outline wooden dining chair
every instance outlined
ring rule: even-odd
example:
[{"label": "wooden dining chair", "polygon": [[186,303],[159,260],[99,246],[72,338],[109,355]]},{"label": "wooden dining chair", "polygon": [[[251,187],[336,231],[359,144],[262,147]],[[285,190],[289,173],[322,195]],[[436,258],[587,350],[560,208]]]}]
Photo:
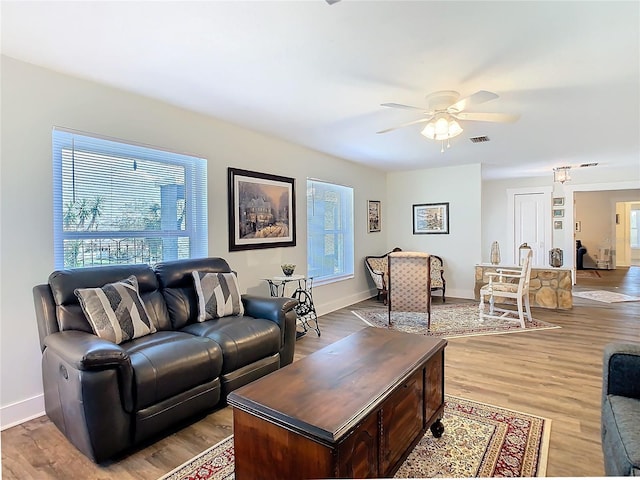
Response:
[{"label": "wooden dining chair", "polygon": [[[530,248],[524,259],[521,267],[503,268],[497,268],[495,272],[490,272],[486,274],[489,278],[489,283],[480,288],[480,302],[479,306],[481,323],[486,318],[494,318],[515,319],[519,320],[521,327],[525,329],[524,307],[528,321],[532,321],[529,296],[529,289],[532,261],[532,251]],[[516,303],[516,310],[495,306],[496,303],[503,304],[505,299],[514,299]],[[489,312],[485,313],[485,300],[488,296],[489,302]]]}]

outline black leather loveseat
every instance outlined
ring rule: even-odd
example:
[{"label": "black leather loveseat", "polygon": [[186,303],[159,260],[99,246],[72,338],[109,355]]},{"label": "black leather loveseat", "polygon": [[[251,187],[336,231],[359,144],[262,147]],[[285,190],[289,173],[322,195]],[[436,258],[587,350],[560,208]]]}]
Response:
[{"label": "black leather loveseat", "polygon": [[[223,405],[229,392],[292,362],[294,353],[296,330],[295,299],[241,295],[244,314],[198,322],[198,302],[192,272],[227,273],[232,271],[226,261],[219,257],[166,262],[155,265],[120,265],[63,270],[51,273],[47,284],[35,286],[33,290],[41,348],[45,409],[48,416],[69,440],[82,452],[94,461],[100,463],[187,421]],[[118,343],[96,336],[75,293],[76,289],[100,287],[135,275],[139,296],[156,331],[140,337]]]}]

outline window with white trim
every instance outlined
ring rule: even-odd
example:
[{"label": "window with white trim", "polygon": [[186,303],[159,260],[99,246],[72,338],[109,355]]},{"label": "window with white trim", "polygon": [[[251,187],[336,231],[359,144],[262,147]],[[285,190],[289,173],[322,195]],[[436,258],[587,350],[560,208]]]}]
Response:
[{"label": "window with white trim", "polygon": [[55,127],[52,133],[54,213],[54,246],[55,268],[72,268],[112,264],[155,263],[168,260],[203,257],[208,254],[207,219],[206,160],[199,158],[117,140],[94,136]]},{"label": "window with white trim", "polygon": [[307,179],[307,274],[313,277],[316,282],[323,283],[353,277],[354,271],[354,243],[353,188],[321,181]]},{"label": "window with white trim", "polygon": [[640,248],[640,209],[632,208],[630,211],[630,247],[636,249]]}]

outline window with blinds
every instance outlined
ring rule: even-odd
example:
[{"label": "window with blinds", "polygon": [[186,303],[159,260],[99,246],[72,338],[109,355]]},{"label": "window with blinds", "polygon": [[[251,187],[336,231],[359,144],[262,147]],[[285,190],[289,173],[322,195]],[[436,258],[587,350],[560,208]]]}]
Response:
[{"label": "window with blinds", "polygon": [[54,246],[55,268],[73,268],[112,264],[155,263],[162,261],[206,256],[208,252],[207,219],[206,160],[190,156],[54,127],[52,136],[54,209]]},{"label": "window with blinds", "polygon": [[322,283],[353,277],[354,269],[353,188],[315,180],[307,179],[307,269],[308,275],[314,277],[315,282]]}]

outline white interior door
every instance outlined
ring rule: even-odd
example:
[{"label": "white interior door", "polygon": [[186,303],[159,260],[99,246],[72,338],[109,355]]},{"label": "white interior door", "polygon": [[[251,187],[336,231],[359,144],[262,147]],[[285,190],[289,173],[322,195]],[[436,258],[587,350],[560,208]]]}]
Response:
[{"label": "white interior door", "polygon": [[514,247],[513,254],[514,264],[518,265],[519,257],[518,249],[521,244],[526,243],[531,247],[533,251],[532,266],[544,267],[546,263],[547,240],[549,219],[548,196],[543,193],[527,193],[514,195]]}]

